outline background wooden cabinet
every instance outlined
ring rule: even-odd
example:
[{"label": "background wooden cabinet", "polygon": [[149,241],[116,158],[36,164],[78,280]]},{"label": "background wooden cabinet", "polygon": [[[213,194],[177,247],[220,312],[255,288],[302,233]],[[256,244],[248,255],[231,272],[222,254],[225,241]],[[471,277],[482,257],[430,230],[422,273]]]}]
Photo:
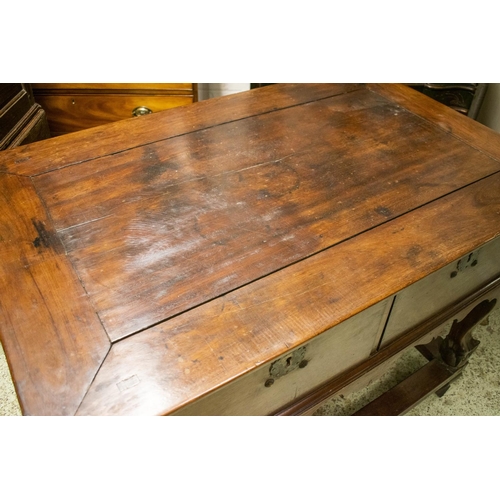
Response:
[{"label": "background wooden cabinet", "polygon": [[66,84],[58,83],[38,83],[32,85],[35,99],[46,112],[51,133],[55,136],[77,131],[120,120],[188,104],[196,101],[196,84],[188,83],[163,83],[159,84],[151,83],[146,84],[134,83],[96,83],[89,84],[77,83]]},{"label": "background wooden cabinet", "polygon": [[39,105],[35,103],[33,97],[30,85],[21,83],[2,83],[0,86],[0,150],[9,149],[22,145],[48,138],[50,136],[44,111]]}]

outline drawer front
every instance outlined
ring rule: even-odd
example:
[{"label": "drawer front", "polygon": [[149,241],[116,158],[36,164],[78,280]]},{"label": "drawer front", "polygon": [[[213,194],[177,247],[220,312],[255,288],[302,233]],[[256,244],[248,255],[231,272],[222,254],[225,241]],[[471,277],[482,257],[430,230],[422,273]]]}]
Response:
[{"label": "drawer front", "polygon": [[50,134],[46,117],[44,110],[35,105],[33,114],[10,144],[6,147],[9,149],[34,142],[49,138]]},{"label": "drawer front", "polygon": [[393,340],[420,323],[464,298],[500,274],[500,238],[496,238],[477,250],[464,256],[460,259],[419,281],[396,295],[390,317],[382,339],[381,346],[385,346]]},{"label": "drawer front", "polygon": [[193,83],[33,83],[31,85],[36,94],[47,92],[56,92],[61,91],[65,93],[76,90],[81,91],[96,92],[100,91],[113,93],[117,91],[133,92],[135,91],[143,93],[152,92],[164,92],[175,93],[179,92],[193,94]]},{"label": "drawer front", "polygon": [[23,89],[10,101],[2,108],[0,110],[0,139],[6,136],[23,118],[29,111],[32,105],[29,94]]},{"label": "drawer front", "polygon": [[384,322],[390,301],[385,300],[328,330],[303,346],[292,350],[284,356],[259,368],[239,379],[176,412],[175,415],[266,415],[272,413],[332,378],[344,372],[369,357]]},{"label": "drawer front", "polygon": [[0,150],[7,149],[11,149],[22,145],[41,140],[46,139],[50,137],[48,126],[45,113],[38,104],[34,104],[31,108],[9,133],[2,138],[0,138]]},{"label": "drawer front", "polygon": [[172,96],[124,95],[40,95],[35,98],[45,111],[48,119],[51,135],[55,136],[85,129],[132,117],[135,109],[143,107],[148,108],[152,112],[156,112],[179,106],[187,105],[193,102],[193,97],[180,95]]},{"label": "drawer front", "polygon": [[20,83],[0,83],[0,116],[5,105],[6,107],[12,99],[24,89]]}]

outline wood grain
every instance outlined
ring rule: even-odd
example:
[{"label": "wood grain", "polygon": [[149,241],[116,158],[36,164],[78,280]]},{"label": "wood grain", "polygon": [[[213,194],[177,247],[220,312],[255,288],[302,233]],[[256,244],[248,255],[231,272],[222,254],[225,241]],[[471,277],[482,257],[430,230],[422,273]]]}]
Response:
[{"label": "wood grain", "polygon": [[[378,332],[383,326],[384,313],[390,303],[389,298],[369,308],[328,330],[311,341],[299,347],[304,350],[304,359],[308,365],[296,369],[278,378],[272,378],[272,385],[265,384],[272,377],[270,372],[273,363],[266,363],[234,382],[226,385],[205,397],[175,412],[175,416],[218,415],[267,415],[328,380],[352,368],[369,357]],[[294,351],[284,354],[285,361]]]},{"label": "wood grain", "polygon": [[499,169],[498,163],[412,115],[367,91],[324,99],[307,105],[307,113],[296,107],[242,120],[128,151],[114,157],[89,162],[84,170],[77,165],[36,177],[35,184],[48,206],[68,254],[84,283],[112,340],[118,340],[320,251],[437,198]]},{"label": "wood grain", "polygon": [[197,89],[196,84],[185,83],[171,84],[90,83],[81,83],[57,84],[43,83],[33,85],[33,90],[36,101],[41,104],[47,115],[50,128],[53,137],[75,132],[136,116],[133,112],[136,108],[146,107],[152,112],[156,112],[193,103],[197,100]]},{"label": "wood grain", "polygon": [[35,175],[90,160],[188,133],[279,109],[298,105],[360,89],[362,85],[352,84],[329,85],[325,84],[311,84],[306,86],[298,85],[277,85],[199,102],[196,106],[185,109],[174,108],[157,114],[143,116],[140,122],[133,119],[114,123],[79,132],[75,135],[58,137],[38,143],[21,147],[14,155],[4,154],[0,163],[0,172],[8,172],[23,175]]},{"label": "wood grain", "polygon": [[31,180],[0,174],[0,282],[0,328],[1,340],[11,368],[15,375],[15,384],[23,413],[29,415],[43,415],[74,414],[108,350],[110,343],[73,268],[66,259],[63,247],[37,197]]},{"label": "wood grain", "polygon": [[500,161],[500,146],[498,133],[482,124],[467,117],[427,96],[421,99],[416,96],[417,91],[405,85],[398,84],[392,85],[371,84],[367,87],[378,94],[387,98],[391,102],[399,104],[409,111],[418,115],[463,141],[491,156]]},{"label": "wood grain", "polygon": [[438,360],[432,360],[412,375],[390,390],[355,413],[353,416],[397,416],[405,414],[409,411],[429,395],[443,387],[458,376],[461,372],[453,372],[448,369]]},{"label": "wood grain", "polygon": [[187,94],[192,93],[193,88],[193,84],[187,83],[33,83],[31,85],[36,94],[62,92],[66,93],[70,90],[82,92],[94,93],[99,91],[103,93],[115,93],[118,91],[122,91],[127,94],[133,91],[144,93],[146,92],[154,94],[171,94],[175,92]]},{"label": "wood grain", "polygon": [[[50,130],[53,137],[64,134],[71,133],[106,124],[119,120],[132,118],[134,109],[142,106],[148,108],[154,113],[176,107],[188,105],[193,102],[193,97],[180,95],[170,96],[128,95],[113,95],[99,94],[95,95],[83,94],[67,94],[63,95],[37,95],[37,101],[43,108],[47,114]],[[143,119],[142,116],[135,119]]]},{"label": "wood grain", "polygon": [[[258,367],[263,359],[272,360],[370,306],[394,294],[500,234],[500,173],[474,184],[335,246],[316,255],[158,325],[114,344],[79,411],[83,414],[91,413],[117,414],[170,413]],[[136,382],[124,392],[118,388],[121,381],[132,379]]]}]

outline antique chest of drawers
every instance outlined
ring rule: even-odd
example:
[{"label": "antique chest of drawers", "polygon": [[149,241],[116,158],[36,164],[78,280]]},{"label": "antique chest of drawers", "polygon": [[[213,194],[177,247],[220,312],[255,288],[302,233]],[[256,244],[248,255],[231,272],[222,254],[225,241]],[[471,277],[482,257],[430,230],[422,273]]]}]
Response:
[{"label": "antique chest of drawers", "polygon": [[[405,349],[437,339],[444,359],[452,368],[461,367],[474,346],[470,329],[497,305],[500,287],[500,135],[406,86],[369,84],[278,84],[86,130],[0,153],[1,212],[0,217],[0,334],[24,415],[235,415],[306,414],[335,392],[357,387],[380,375]],[[452,331],[442,331],[453,321]]]},{"label": "antique chest of drawers", "polygon": [[36,102],[40,104],[47,114],[50,129],[53,137],[68,133],[78,131],[135,116],[139,116],[189,104],[196,101],[196,84],[188,83],[165,83],[157,84],[149,83],[145,84],[107,83],[34,83],[32,86]]},{"label": "antique chest of drawers", "polygon": [[28,84],[14,83],[2,83],[0,86],[0,150],[9,149],[40,140],[49,138],[50,134],[47,121],[44,110],[34,101],[31,88]]}]

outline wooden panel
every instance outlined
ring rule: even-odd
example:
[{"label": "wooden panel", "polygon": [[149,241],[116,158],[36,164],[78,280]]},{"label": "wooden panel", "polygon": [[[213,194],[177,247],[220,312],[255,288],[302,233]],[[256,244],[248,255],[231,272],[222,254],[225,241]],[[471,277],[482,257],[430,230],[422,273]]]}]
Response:
[{"label": "wooden panel", "polygon": [[[498,133],[491,129],[465,116],[458,113],[454,110],[426,96],[422,99],[416,98],[417,91],[404,85],[390,85],[370,84],[368,87],[375,92],[402,106],[421,117],[430,121],[449,133],[459,138],[463,141],[489,154],[497,160],[500,160],[500,144]],[[473,168],[472,164],[469,168]]]},{"label": "wooden panel", "polygon": [[65,257],[64,250],[51,225],[50,221],[37,197],[30,180],[7,175],[0,175],[0,287],[0,331],[2,343],[15,377],[15,385],[24,414],[33,415],[74,414],[109,348],[109,341],[85,293],[77,276]]},{"label": "wooden panel", "polygon": [[50,137],[46,120],[44,114],[39,105],[33,102],[29,85],[18,83],[0,84],[0,150],[11,148],[25,144]]},{"label": "wooden panel", "polygon": [[24,122],[22,128],[9,144],[7,147],[10,148],[18,147],[21,145],[28,144],[37,141],[47,139],[50,137],[50,133],[46,117],[44,110],[38,107],[38,105],[34,105],[32,109],[34,112],[32,116],[28,116],[28,120]]},{"label": "wooden panel", "polygon": [[354,416],[398,416],[406,413],[428,396],[447,384],[459,375],[459,371],[454,373],[449,370],[438,360],[433,360],[379,398],[370,403],[354,414]]},{"label": "wooden panel", "polygon": [[0,150],[14,148],[24,144],[46,139],[50,137],[50,132],[48,128],[48,124],[46,118],[45,113],[38,104],[34,104],[29,110],[16,124],[0,141]]},{"label": "wooden panel", "polygon": [[0,109],[7,105],[15,96],[23,90],[22,84],[18,83],[0,83]]},{"label": "wooden panel", "polygon": [[311,84],[306,86],[298,85],[278,85],[208,100],[197,103],[196,107],[170,109],[164,113],[143,116],[140,121],[121,121],[80,132],[76,135],[57,137],[44,142],[26,146],[12,155],[7,153],[3,155],[0,170],[23,175],[34,175],[90,160],[188,133],[275,110],[294,106],[324,98],[361,89],[362,85],[350,84],[333,85],[321,84]]},{"label": "wooden panel", "polygon": [[[299,349],[305,349],[304,359],[308,364],[273,380],[272,385],[266,386],[266,382],[271,378],[270,369],[272,363],[267,364],[191,405],[185,407],[175,414],[179,416],[192,415],[267,415],[304,394],[316,386],[356,365],[368,357],[372,349],[383,320],[389,301],[385,300],[377,304],[329,330]],[[293,356],[293,351],[285,355],[285,357]]]},{"label": "wooden panel", "polygon": [[57,91],[61,91],[65,92],[73,90],[93,92],[99,91],[115,93],[117,91],[122,91],[128,93],[135,91],[142,93],[171,93],[176,92],[189,93],[193,93],[193,83],[32,83],[32,88],[38,96],[42,93],[51,93]]},{"label": "wooden panel", "polygon": [[[378,224],[398,216],[500,168],[498,163],[443,133],[435,133],[427,123],[392,107],[373,93],[349,94],[309,104],[307,116],[298,107],[240,121],[237,126],[228,124],[150,145],[87,164],[85,169],[75,166],[37,177],[35,184],[48,206],[70,256],[96,306],[103,324],[114,341],[304,258]],[[476,164],[474,171],[463,167],[465,157]],[[389,196],[387,186],[398,186]],[[430,157],[423,144],[434,151]],[[404,139],[406,148],[398,147]]]},{"label": "wooden panel", "polygon": [[461,259],[446,266],[442,269],[407,288],[396,296],[394,305],[381,345],[386,345],[404,332],[412,328],[421,322],[466,296],[493,277],[500,274],[500,237],[473,252],[461,257]]},{"label": "wooden panel", "polygon": [[9,133],[30,109],[31,105],[29,94],[26,91],[22,90],[0,110],[0,138],[2,138]]},{"label": "wooden panel", "polygon": [[193,103],[192,96],[167,96],[163,97],[144,95],[92,95],[70,94],[68,95],[37,95],[37,101],[44,109],[48,115],[50,131],[53,136],[74,132],[120,120],[133,118],[133,109],[144,106],[155,112]]},{"label": "wooden panel", "polygon": [[[259,366],[263,360],[274,359],[370,306],[394,294],[500,234],[500,173],[488,178],[357,236],[309,258],[151,328],[114,344],[79,411],[83,414],[124,414],[171,413]],[[431,226],[434,231],[421,231]]]}]

